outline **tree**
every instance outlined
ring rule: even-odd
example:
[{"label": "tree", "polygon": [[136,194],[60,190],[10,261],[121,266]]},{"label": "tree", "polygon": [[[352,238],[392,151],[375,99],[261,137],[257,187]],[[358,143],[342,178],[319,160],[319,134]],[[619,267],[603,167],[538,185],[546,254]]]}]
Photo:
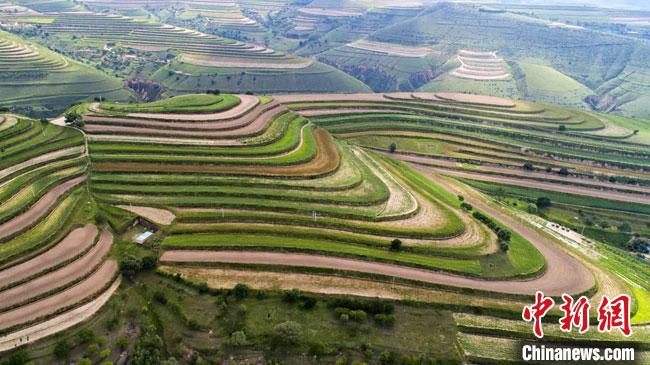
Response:
[{"label": "tree", "polygon": [[121,273],[125,276],[132,279],[141,271],[142,267],[142,262],[139,258],[129,254],[127,254],[120,260],[119,267]]},{"label": "tree", "polygon": [[241,283],[237,283],[234,288],[232,292],[235,297],[239,299],[243,299],[249,296],[249,287],[245,284]]},{"label": "tree", "polygon": [[567,130],[567,127],[564,125],[560,125],[558,128],[559,131],[563,132]]},{"label": "tree", "polygon": [[534,165],[530,162],[526,162],[525,164],[524,162],[523,169],[526,170],[530,171],[534,170]]},{"label": "tree", "polygon": [[74,112],[70,112],[65,115],[64,121],[66,125],[72,125],[79,121],[81,118],[81,117],[78,113]]},{"label": "tree", "polygon": [[559,171],[558,173],[563,176],[568,176],[569,174],[569,172],[567,168],[566,167],[562,167]]},{"label": "tree", "polygon": [[144,270],[151,270],[155,268],[156,268],[158,261],[157,257],[154,255],[150,255],[143,257],[141,260],[141,269]]},{"label": "tree", "polygon": [[393,251],[398,252],[401,250],[402,246],[402,241],[399,239],[395,239],[391,242],[390,246],[390,250]]},{"label": "tree", "polygon": [[547,197],[539,197],[538,199],[537,197],[536,206],[540,209],[544,209],[550,207],[552,204],[551,199]]},{"label": "tree", "polygon": [[69,343],[65,340],[60,340],[55,346],[53,352],[56,358],[60,360],[64,360],[68,358],[71,351],[71,349]]},{"label": "tree", "polygon": [[143,365],[158,364],[160,361],[160,357],[163,347],[163,343],[160,337],[156,334],[155,329],[152,325],[143,325],[142,331],[135,344],[132,362],[133,365]]},{"label": "tree", "polygon": [[271,335],[271,340],[274,347],[278,347],[295,346],[300,343],[301,327],[298,323],[291,321],[286,321],[275,326]]},{"label": "tree", "polygon": [[389,149],[390,153],[392,153],[396,152],[397,148],[396,142],[395,144],[394,142],[389,145]]},{"label": "tree", "polygon": [[45,118],[40,118],[40,123],[45,126],[46,125],[48,124],[48,120]]},{"label": "tree", "polygon": [[246,346],[248,343],[247,337],[244,331],[236,331],[231,334],[229,341],[229,345],[236,347]]}]

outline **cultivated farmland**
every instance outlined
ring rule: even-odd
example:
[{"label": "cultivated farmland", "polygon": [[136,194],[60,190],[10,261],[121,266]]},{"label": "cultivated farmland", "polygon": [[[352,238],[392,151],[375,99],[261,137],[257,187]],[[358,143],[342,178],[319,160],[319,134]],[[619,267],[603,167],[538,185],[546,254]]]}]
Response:
[{"label": "cultivated farmland", "polygon": [[[540,289],[549,295],[583,294],[597,301],[603,295],[630,293],[634,299],[634,322],[640,329],[629,341],[644,346],[642,323],[647,322],[647,266],[619,248],[603,244],[578,248],[566,245],[525,209],[502,206],[473,188],[498,196],[480,183],[495,181],[522,186],[543,186],[546,191],[592,197],[591,209],[612,207],[639,217],[647,213],[650,189],[649,142],[635,133],[610,136],[602,131],[629,125],[601,115],[540,104],[478,95],[442,92],[436,93],[256,95],[205,94],[185,95],[147,103],[86,102],[69,110],[81,114],[74,130],[7,114],[1,121],[0,137],[5,148],[0,173],[3,204],[0,210],[0,317],[6,325],[0,346],[9,346],[24,336],[60,331],[68,327],[60,322],[81,311],[80,319],[116,311],[102,306],[116,289],[117,264],[106,255],[120,259],[120,271],[129,278],[125,287],[134,289],[134,274],[128,263],[136,254],[157,259],[163,266],[157,280],[153,273],[142,274],[143,280],[165,282],[174,287],[186,282],[205,293],[237,280],[258,289],[290,285],[315,293],[421,300],[465,312],[482,310],[482,316],[453,318],[461,326],[459,340],[464,357],[481,360],[476,347],[525,336],[520,328],[504,329],[504,337],[491,337],[500,318],[519,318],[520,305]],[[152,240],[140,248],[130,241],[143,229],[156,231]],[[154,300],[166,306],[173,296],[166,291]],[[193,311],[200,298],[178,311]],[[131,295],[118,295],[116,301],[130,301]],[[25,313],[38,313],[35,323]],[[368,283],[356,291],[352,283]],[[182,342],[199,347],[191,338]],[[493,354],[508,359],[511,353]]]},{"label": "cultivated farmland", "polygon": [[[87,153],[82,134],[78,131],[16,116],[3,116],[3,124],[9,124],[0,134],[2,161],[0,165],[0,197],[2,204],[0,211],[0,317],[0,351],[12,350],[31,336],[34,340],[69,328],[95,312],[107,299],[103,293],[112,287],[117,277],[117,263],[107,259],[113,240],[113,234],[88,222]],[[71,318],[68,311],[86,308]]]},{"label": "cultivated farmland", "polygon": [[70,104],[83,100],[91,99],[99,95],[116,100],[127,100],[129,94],[117,79],[108,76],[86,65],[73,61],[17,36],[12,35],[0,30],[0,107],[10,107],[14,110],[35,115],[59,113],[66,109]]}]

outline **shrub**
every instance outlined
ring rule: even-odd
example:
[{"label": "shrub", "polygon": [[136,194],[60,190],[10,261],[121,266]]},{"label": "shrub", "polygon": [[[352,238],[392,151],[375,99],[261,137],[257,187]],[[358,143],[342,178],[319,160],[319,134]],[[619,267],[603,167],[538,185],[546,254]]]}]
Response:
[{"label": "shrub", "polygon": [[73,125],[79,121],[81,120],[81,116],[78,113],[74,112],[70,112],[65,115],[64,120],[65,124],[69,125]]},{"label": "shrub", "polygon": [[524,162],[523,169],[526,170],[530,171],[534,170],[534,165],[530,162],[526,162],[525,164]]},{"label": "shrub", "polygon": [[158,259],[156,256],[152,255],[148,255],[148,256],[143,257],[141,261],[142,270],[150,270],[155,269],[158,263]]},{"label": "shrub", "polygon": [[77,336],[82,343],[88,343],[94,340],[96,336],[95,335],[94,331],[90,329],[84,329],[79,332]]},{"label": "shrub", "polygon": [[243,299],[249,296],[249,287],[245,284],[241,283],[237,283],[234,288],[232,292],[235,297],[239,299]]},{"label": "shrub", "polygon": [[99,353],[99,357],[100,359],[104,359],[110,356],[111,354],[111,353],[110,349],[106,348]]},{"label": "shrub", "polygon": [[341,356],[336,359],[335,365],[346,365],[348,364],[348,360],[346,356]]},{"label": "shrub", "polygon": [[544,209],[550,207],[552,204],[551,199],[547,197],[540,197],[536,199],[536,204],[539,209]]},{"label": "shrub", "polygon": [[558,128],[559,131],[563,131],[562,132],[567,130],[567,129],[566,125],[560,125]]},{"label": "shrub", "polygon": [[138,257],[128,254],[120,259],[119,268],[121,273],[128,278],[133,279],[142,269],[142,261]]},{"label": "shrub", "polygon": [[464,196],[460,195],[458,195],[458,200],[462,202],[464,201]]},{"label": "shrub", "polygon": [[85,355],[90,358],[94,357],[98,355],[100,351],[99,345],[97,343],[93,343],[88,345],[85,351]]},{"label": "shrub", "polygon": [[129,344],[129,340],[125,337],[120,337],[116,342],[116,344],[121,351],[123,351],[127,348]]},{"label": "shrub", "polygon": [[567,168],[563,167],[559,170],[559,172],[558,173],[563,176],[568,176],[569,174],[569,172]]},{"label": "shrub", "polygon": [[509,250],[509,244],[507,242],[501,241],[500,244],[500,249],[504,252],[508,252]]},{"label": "shrub", "polygon": [[71,351],[71,348],[69,344],[66,340],[62,340],[57,342],[54,348],[53,352],[56,358],[60,360],[63,360],[68,358]]},{"label": "shrub", "polygon": [[299,289],[290,289],[292,290],[283,291],[282,296],[283,301],[290,303],[296,302],[300,297],[301,293]]},{"label": "shrub", "polygon": [[401,250],[402,246],[402,241],[399,239],[395,239],[391,242],[390,246],[390,250],[393,251],[398,252]]},{"label": "shrub", "polygon": [[275,326],[271,335],[271,340],[273,345],[277,347],[294,346],[300,344],[301,327],[298,323],[291,321],[286,321]]},{"label": "shrub", "polygon": [[374,315],[375,322],[379,325],[385,327],[391,327],[395,324],[395,319],[394,315],[390,314],[386,314],[381,313]]},{"label": "shrub", "polygon": [[473,206],[467,203],[463,202],[462,204],[461,202],[461,208],[467,211],[471,211],[473,210]]},{"label": "shrub", "polygon": [[389,149],[390,153],[392,153],[396,152],[397,148],[396,142],[395,144],[394,142],[389,145]]},{"label": "shrub", "polygon": [[245,346],[249,343],[248,342],[246,335],[244,331],[236,331],[231,334],[229,341],[230,346],[238,347]]},{"label": "shrub", "polygon": [[93,365],[93,363],[90,359],[84,358],[83,358],[76,362],[76,365]]},{"label": "shrub", "polygon": [[379,364],[384,365],[392,365],[397,363],[397,354],[393,352],[385,351],[380,354],[379,360]]},{"label": "shrub", "polygon": [[208,285],[206,282],[199,283],[197,289],[200,294],[205,294],[209,292],[210,290],[209,286]]},{"label": "shrub", "polygon": [[306,297],[302,305],[303,308],[306,309],[311,309],[315,307],[317,303],[317,299],[313,297]]}]

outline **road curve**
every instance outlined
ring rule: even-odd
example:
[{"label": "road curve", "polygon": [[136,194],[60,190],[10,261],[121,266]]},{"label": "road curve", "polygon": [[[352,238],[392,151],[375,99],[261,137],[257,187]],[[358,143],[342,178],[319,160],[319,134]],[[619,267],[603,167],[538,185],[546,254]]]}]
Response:
[{"label": "road curve", "polygon": [[118,267],[116,261],[108,260],[101,267],[90,276],[79,283],[61,292],[54,295],[15,309],[0,314],[0,329],[4,329],[9,328],[47,316],[74,305],[91,297],[99,290],[103,289],[111,283],[115,277]]},{"label": "road curve", "polygon": [[13,283],[29,278],[50,268],[58,265],[73,258],[83,252],[94,243],[94,239],[97,235],[98,231],[95,226],[90,224],[72,231],[61,241],[49,250],[29,260],[1,271],[0,272],[0,288],[4,288]]},{"label": "road curve", "polygon": [[81,176],[63,183],[50,190],[25,212],[18,216],[0,225],[0,238],[6,237],[14,234],[28,227],[41,218],[50,211],[50,208],[55,204],[59,197],[80,183],[85,180],[86,176]]},{"label": "road curve", "polygon": [[39,296],[60,288],[71,285],[75,281],[80,279],[94,271],[101,264],[111,247],[113,240],[112,236],[108,231],[103,230],[97,243],[88,253],[67,265],[54,271],[30,281],[7,290],[0,292],[0,311],[16,306],[27,301],[32,298]]},{"label": "road curve", "polygon": [[536,290],[543,290],[546,294],[557,295],[564,293],[576,293],[584,291],[591,287],[590,283],[586,283],[568,278],[559,282],[551,282],[547,277],[557,278],[558,275],[546,274],[540,278],[527,281],[489,281],[392,264],[319,255],[295,253],[264,252],[256,251],[216,251],[194,250],[175,250],[165,252],[161,258],[161,262],[170,264],[186,262],[251,264],[274,265],[317,268],[350,271],[391,276],[423,282],[499,292],[511,294],[534,294]]}]

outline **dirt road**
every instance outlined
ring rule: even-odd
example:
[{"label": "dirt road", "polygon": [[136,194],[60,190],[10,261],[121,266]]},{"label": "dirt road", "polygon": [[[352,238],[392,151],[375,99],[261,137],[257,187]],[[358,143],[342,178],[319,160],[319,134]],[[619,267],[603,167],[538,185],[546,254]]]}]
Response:
[{"label": "dirt road", "polygon": [[6,237],[16,233],[30,226],[49,212],[51,207],[55,204],[59,197],[86,179],[85,175],[63,183],[50,190],[25,212],[18,216],[0,225],[0,238]]}]

